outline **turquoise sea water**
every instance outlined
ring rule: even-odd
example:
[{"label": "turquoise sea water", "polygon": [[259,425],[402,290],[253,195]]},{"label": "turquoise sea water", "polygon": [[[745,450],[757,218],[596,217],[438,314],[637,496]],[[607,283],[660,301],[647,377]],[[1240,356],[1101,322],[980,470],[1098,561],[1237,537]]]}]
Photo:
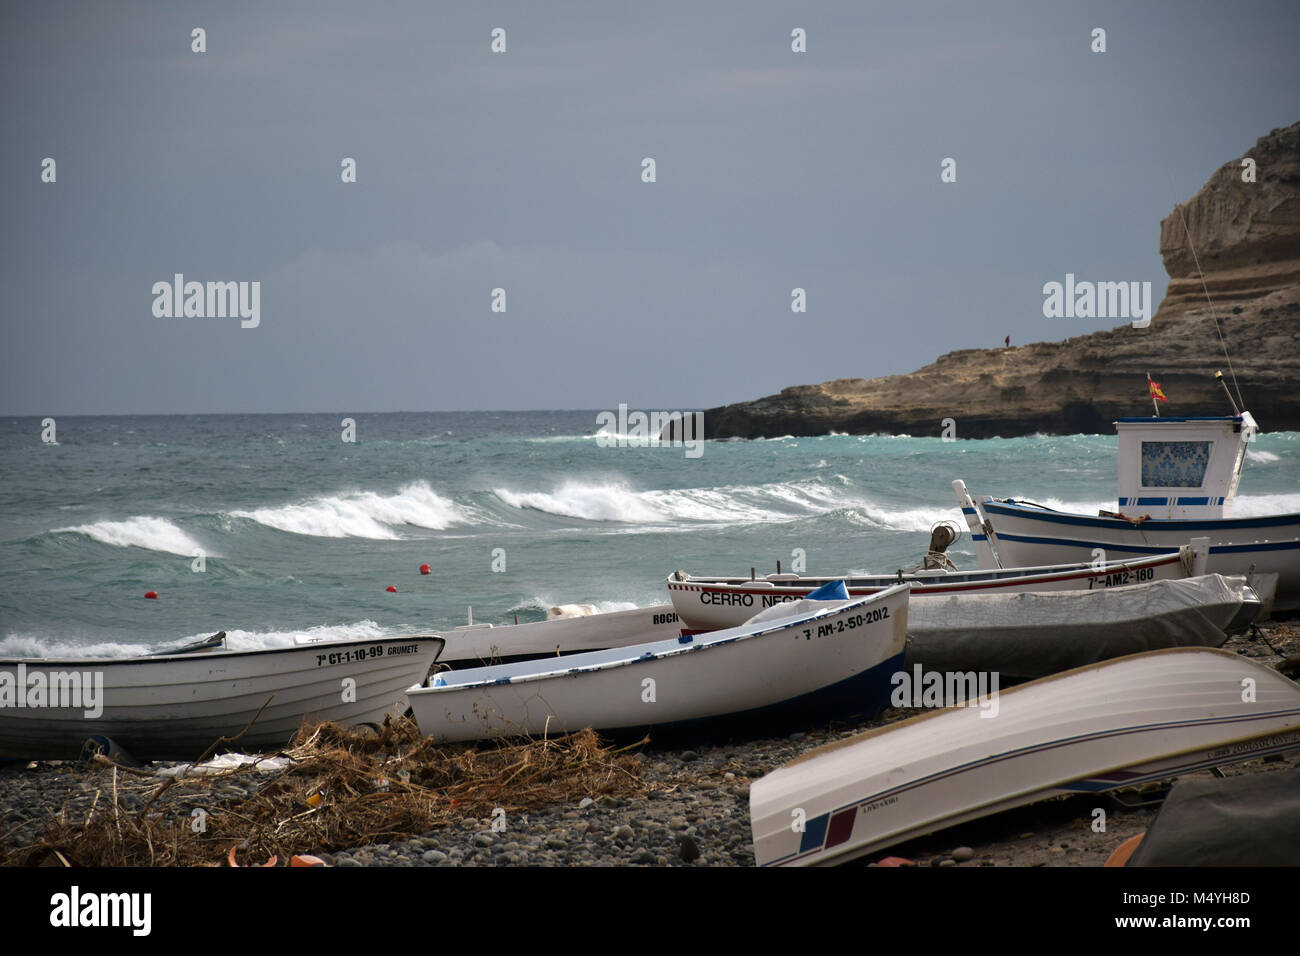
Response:
[{"label": "turquoise sea water", "polygon": [[[603,447],[595,440],[596,411],[356,414],[356,443],[341,441],[343,415],[59,417],[55,445],[43,443],[40,418],[0,419],[0,655],[134,652],[226,629],[234,647],[285,644],[299,631],[358,637],[426,631],[464,623],[467,604],[478,621],[541,620],[552,603],[594,603],[607,610],[665,601],[664,578],[675,569],[723,575],[790,569],[796,548],[803,550],[809,575],[893,570],[918,564],[934,521],[960,517],[949,483],[958,476],[975,492],[1028,498],[1053,507],[1090,511],[1115,505],[1115,437],[1085,435],[945,442],[936,437],[839,436],[708,442],[697,459],[680,447]],[[1238,515],[1300,511],[1300,433],[1262,434],[1252,449],[1238,498]],[[949,550],[960,566],[976,567],[966,534]]]}]

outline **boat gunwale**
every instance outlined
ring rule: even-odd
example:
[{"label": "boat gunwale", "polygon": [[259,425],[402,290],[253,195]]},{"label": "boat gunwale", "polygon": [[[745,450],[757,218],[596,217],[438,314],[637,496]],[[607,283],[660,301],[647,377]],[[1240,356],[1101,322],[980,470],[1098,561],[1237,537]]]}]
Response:
[{"label": "boat gunwale", "polygon": [[[365,645],[379,643],[400,643],[441,641],[445,650],[446,638],[434,635],[420,635],[404,638],[370,638],[308,643],[277,647],[242,650],[218,650],[169,654],[150,654],[128,657],[48,658],[0,657],[0,667],[22,664],[50,667],[69,665],[115,666],[162,663],[201,662],[217,659],[228,660],[234,657],[278,654],[290,652],[308,652],[318,648]],[[230,679],[228,675],[222,679]]]},{"label": "boat gunwale", "polygon": [[[641,654],[540,672],[442,685],[416,684],[406,690],[408,696],[481,689],[499,686],[518,685],[564,677],[576,677],[653,661],[666,660],[709,649],[731,645],[802,626],[809,622],[846,613],[863,605],[894,598],[900,592],[911,590],[911,583],[905,582],[875,593],[850,599],[839,607],[822,609],[790,620],[775,618],[780,624],[726,637],[719,637],[725,631],[704,632],[704,640],[677,640],[677,647],[669,647],[648,657]],[[562,662],[590,654],[605,654],[615,650],[629,652],[647,646],[642,644],[546,659]],[[472,670],[485,670],[507,665],[493,665],[492,668],[472,668],[450,674],[465,674]],[[724,631],[743,630],[747,625],[742,624]],[[650,642],[664,645],[668,641]],[[526,663],[541,664],[540,660]],[[890,619],[891,626],[897,618]]]},{"label": "boat gunwale", "polygon": [[[1135,525],[1129,518],[1087,515],[1075,512],[1052,511],[1032,507],[1012,499],[990,499],[979,501],[980,507],[991,513],[1013,518],[1024,517],[1044,522],[1103,528],[1128,528],[1134,531],[1152,530],[1173,532],[1199,530],[1210,531],[1268,527],[1290,524],[1300,525],[1300,512],[1279,513],[1275,515],[1210,518],[1148,518]],[[1004,536],[995,527],[994,538]]]},{"label": "boat gunwale", "polygon": [[[949,591],[971,591],[1003,587],[1013,584],[1042,584],[1060,581],[1104,576],[1122,571],[1164,566],[1181,560],[1181,551],[1150,554],[1130,560],[1108,561],[1103,568],[1093,569],[1086,562],[1041,566],[1045,569],[1066,568],[1071,570],[1053,571],[1045,570],[1040,574],[1013,575],[1006,572],[1025,569],[976,569],[937,575],[932,580],[906,580],[902,582],[912,584],[917,597]],[[774,583],[764,587],[753,587],[748,592],[743,589],[750,581],[743,579],[693,577],[688,575],[685,579],[667,578],[669,590],[687,591],[692,585],[711,588],[725,588],[730,593],[751,593],[757,595],[785,593],[806,594],[809,587]],[[862,581],[880,578],[890,578],[890,586],[900,583],[887,574],[836,578],[806,578],[812,588],[820,586],[811,582],[829,583],[838,580],[844,580],[852,595],[852,581]],[[959,575],[970,575],[968,579],[953,580]],[[1135,582],[1141,585],[1154,582]],[[976,577],[1000,575],[995,577]]]}]

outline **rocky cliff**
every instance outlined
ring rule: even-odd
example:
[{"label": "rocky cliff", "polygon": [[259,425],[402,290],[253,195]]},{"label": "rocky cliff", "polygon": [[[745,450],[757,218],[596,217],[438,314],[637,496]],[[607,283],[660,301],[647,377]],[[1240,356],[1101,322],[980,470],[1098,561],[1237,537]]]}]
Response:
[{"label": "rocky cliff", "polygon": [[[1220,167],[1200,191],[1162,221],[1160,247],[1171,284],[1147,329],[1125,326],[1068,339],[1008,349],[977,349],[952,352],[914,373],[871,379],[845,379],[788,388],[770,397],[706,410],[705,427],[708,438],[825,434],[831,432],[939,435],[943,418],[955,418],[957,438],[973,438],[1044,433],[1110,433],[1114,418],[1142,414],[1146,408],[1144,378],[1149,370],[1171,398],[1170,409],[1178,415],[1218,415],[1230,412],[1222,387],[1211,377],[1217,368],[1231,378],[1205,292],[1208,287],[1246,404],[1265,431],[1300,430],[1300,127],[1300,122],[1262,137],[1250,151]],[[1243,158],[1255,160],[1255,183],[1243,182]]]}]

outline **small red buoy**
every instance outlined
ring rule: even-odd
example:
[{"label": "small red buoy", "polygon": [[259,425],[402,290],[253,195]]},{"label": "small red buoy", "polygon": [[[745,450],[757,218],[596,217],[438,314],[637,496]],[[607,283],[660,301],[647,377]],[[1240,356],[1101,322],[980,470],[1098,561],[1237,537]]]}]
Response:
[{"label": "small red buoy", "polygon": [[396,594],[397,590],[395,586],[390,585],[386,589],[387,592]]},{"label": "small red buoy", "polygon": [[144,596],[147,599],[157,599],[158,595],[156,591],[150,591],[146,592]]},{"label": "small red buoy", "polygon": [[422,575],[429,575],[431,572],[431,567],[428,563],[420,565],[419,572]]}]

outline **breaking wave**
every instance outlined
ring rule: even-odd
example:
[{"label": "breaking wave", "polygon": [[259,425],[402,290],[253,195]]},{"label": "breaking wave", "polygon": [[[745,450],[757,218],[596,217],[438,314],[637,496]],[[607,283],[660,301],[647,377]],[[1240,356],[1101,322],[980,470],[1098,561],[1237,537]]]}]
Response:
[{"label": "breaking wave", "polygon": [[70,533],[81,534],[101,543],[121,547],[133,547],[188,556],[201,549],[201,545],[169,520],[157,517],[139,516],[120,521],[103,521],[85,525],[54,529],[53,534]]},{"label": "breaking wave", "polygon": [[230,513],[234,517],[246,518],[281,531],[303,535],[334,538],[353,537],[376,539],[397,539],[398,529],[407,526],[441,531],[453,525],[471,523],[476,519],[468,509],[436,493],[424,482],[416,482],[391,495],[383,495],[372,492],[359,492],[342,496],[320,496],[302,503]]}]

